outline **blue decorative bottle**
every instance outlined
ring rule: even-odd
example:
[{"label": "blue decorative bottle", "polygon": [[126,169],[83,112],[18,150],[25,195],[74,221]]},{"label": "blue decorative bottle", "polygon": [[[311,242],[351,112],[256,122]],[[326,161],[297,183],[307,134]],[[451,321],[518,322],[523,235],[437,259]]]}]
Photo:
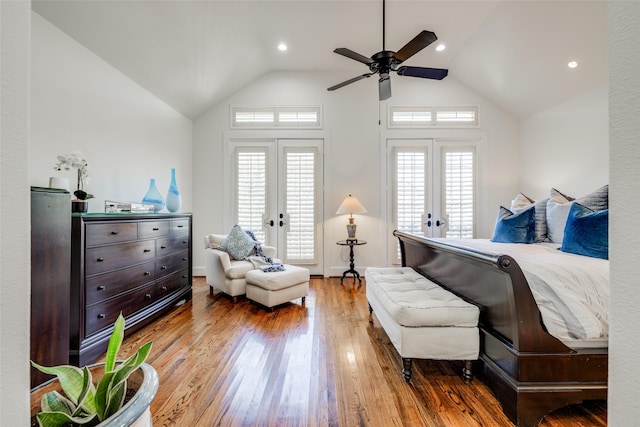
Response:
[{"label": "blue decorative bottle", "polygon": [[169,212],[175,213],[179,211],[181,206],[181,195],[176,183],[176,177],[175,168],[171,168],[171,181],[169,189],[167,194],[166,201],[166,206]]},{"label": "blue decorative bottle", "polygon": [[154,212],[160,212],[165,206],[164,200],[161,195],[156,186],[155,179],[150,179],[150,185],[148,190],[142,200],[142,203],[153,204],[154,206]]}]

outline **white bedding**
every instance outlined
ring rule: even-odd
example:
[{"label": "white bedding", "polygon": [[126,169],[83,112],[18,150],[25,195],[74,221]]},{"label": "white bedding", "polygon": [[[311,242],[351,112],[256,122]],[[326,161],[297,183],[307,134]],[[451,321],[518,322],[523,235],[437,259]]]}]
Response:
[{"label": "white bedding", "polygon": [[549,333],[562,341],[571,348],[590,347],[607,347],[608,337],[609,273],[609,261],[601,259],[566,253],[558,250],[560,245],[552,243],[522,244],[506,243],[495,243],[485,239],[446,239],[446,243],[472,248],[485,252],[508,255],[514,258],[521,268],[529,284],[542,316],[543,322]]}]

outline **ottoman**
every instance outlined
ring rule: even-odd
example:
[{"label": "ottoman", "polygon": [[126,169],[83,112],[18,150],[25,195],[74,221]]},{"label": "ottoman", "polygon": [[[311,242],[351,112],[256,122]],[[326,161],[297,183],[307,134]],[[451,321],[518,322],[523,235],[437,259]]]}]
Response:
[{"label": "ottoman", "polygon": [[275,306],[301,297],[303,306],[309,289],[309,272],[307,269],[290,265],[284,265],[285,271],[265,272],[259,269],[255,269],[247,272],[245,276],[246,284],[246,297],[251,300],[271,309]]}]

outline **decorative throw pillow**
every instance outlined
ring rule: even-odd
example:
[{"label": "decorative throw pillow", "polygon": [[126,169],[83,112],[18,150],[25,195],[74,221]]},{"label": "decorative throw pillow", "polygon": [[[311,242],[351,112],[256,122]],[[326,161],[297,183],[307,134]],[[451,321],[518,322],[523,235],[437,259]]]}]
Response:
[{"label": "decorative throw pillow", "polygon": [[548,234],[551,241],[555,243],[562,243],[564,235],[564,231],[570,207],[570,202],[575,200],[578,203],[595,211],[608,209],[608,185],[606,185],[588,194],[577,199],[563,194],[554,188],[551,190],[546,209]]},{"label": "decorative throw pillow", "polygon": [[237,260],[241,260],[247,258],[255,246],[256,242],[246,233],[242,229],[239,225],[235,225],[231,230],[224,241],[220,245],[219,249],[220,249],[226,252],[232,257]]},{"label": "decorative throw pillow", "polygon": [[561,251],[598,258],[608,259],[608,209],[595,211],[576,202],[572,204],[568,214]]},{"label": "decorative throw pillow", "polygon": [[571,203],[575,199],[565,195],[554,188],[552,188],[546,205],[546,219],[548,231],[548,236],[551,242],[561,244],[564,234],[564,230]]},{"label": "decorative throw pillow", "polygon": [[491,241],[495,242],[510,243],[532,243],[534,238],[535,218],[535,210],[533,206],[518,213],[515,213],[501,206],[499,211],[493,236]]},{"label": "decorative throw pillow", "polygon": [[548,199],[544,199],[536,202],[535,200],[530,198],[522,193],[519,193],[514,199],[511,204],[511,211],[515,213],[534,205],[535,213],[534,243],[549,242],[546,217],[546,206]]}]

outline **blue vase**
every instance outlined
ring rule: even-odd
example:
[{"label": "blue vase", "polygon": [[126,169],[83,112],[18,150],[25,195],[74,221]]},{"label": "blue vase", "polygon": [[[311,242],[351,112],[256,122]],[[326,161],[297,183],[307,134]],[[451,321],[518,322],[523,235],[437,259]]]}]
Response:
[{"label": "blue vase", "polygon": [[171,168],[171,181],[169,189],[167,194],[166,201],[166,206],[169,212],[179,212],[181,205],[181,195],[176,183],[176,177],[175,168]]},{"label": "blue vase", "polygon": [[160,212],[165,206],[164,200],[161,195],[156,186],[155,179],[150,179],[150,185],[148,190],[142,200],[142,203],[153,204],[154,206],[154,212]]}]

